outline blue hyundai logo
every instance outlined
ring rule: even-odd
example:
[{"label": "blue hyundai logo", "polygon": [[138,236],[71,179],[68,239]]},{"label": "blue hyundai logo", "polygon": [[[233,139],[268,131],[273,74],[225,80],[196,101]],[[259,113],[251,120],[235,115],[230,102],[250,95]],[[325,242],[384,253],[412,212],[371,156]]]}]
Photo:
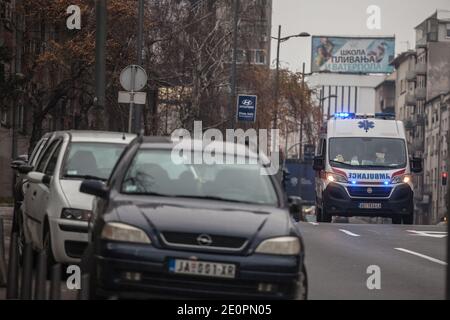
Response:
[{"label": "blue hyundai logo", "polygon": [[242,105],[246,106],[250,106],[253,105],[253,101],[248,99],[242,101]]}]

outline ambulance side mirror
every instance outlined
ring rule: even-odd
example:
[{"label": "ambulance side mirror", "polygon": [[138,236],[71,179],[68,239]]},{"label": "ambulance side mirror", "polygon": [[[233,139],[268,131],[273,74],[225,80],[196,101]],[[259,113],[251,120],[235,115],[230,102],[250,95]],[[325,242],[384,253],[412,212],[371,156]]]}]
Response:
[{"label": "ambulance side mirror", "polygon": [[421,173],[423,170],[423,166],[422,162],[423,162],[422,158],[420,158],[414,157],[410,159],[410,169],[412,173]]},{"label": "ambulance side mirror", "polygon": [[321,171],[325,169],[325,161],[324,157],[319,156],[315,156],[313,162],[313,169],[316,171]]}]

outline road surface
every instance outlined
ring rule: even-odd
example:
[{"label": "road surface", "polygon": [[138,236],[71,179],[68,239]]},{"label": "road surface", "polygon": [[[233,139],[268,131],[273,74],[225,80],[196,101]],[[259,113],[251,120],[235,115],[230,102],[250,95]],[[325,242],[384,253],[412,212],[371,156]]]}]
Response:
[{"label": "road surface", "polygon": [[[401,299],[445,299],[447,226],[412,226],[385,224],[321,224],[312,222],[298,224],[304,237],[306,250],[306,262],[309,284],[309,299]],[[373,273],[367,274],[368,266],[379,266],[381,276],[381,290],[368,290],[367,285],[367,280]]]}]

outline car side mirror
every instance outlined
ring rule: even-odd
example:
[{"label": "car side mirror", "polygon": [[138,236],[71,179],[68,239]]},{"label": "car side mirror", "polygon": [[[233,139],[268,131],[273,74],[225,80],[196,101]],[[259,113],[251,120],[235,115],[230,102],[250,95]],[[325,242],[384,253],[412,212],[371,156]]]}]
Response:
[{"label": "car side mirror", "polygon": [[313,161],[313,169],[316,171],[321,171],[325,169],[325,161],[324,157],[316,156]]},{"label": "car side mirror", "polygon": [[83,193],[98,197],[103,199],[107,199],[109,194],[109,191],[103,182],[96,180],[84,180],[81,185],[79,189],[81,193]]},{"label": "car side mirror", "polygon": [[34,167],[30,165],[26,164],[24,164],[20,166],[16,169],[20,174],[24,174],[25,175],[33,171]]},{"label": "car side mirror", "polygon": [[422,158],[412,157],[414,158],[410,159],[410,168],[412,173],[421,173],[423,170],[423,162]]},{"label": "car side mirror", "polygon": [[38,172],[32,171],[27,174],[27,178],[29,182],[36,183],[42,183],[47,185],[50,184],[51,178],[51,177],[45,174]]},{"label": "car side mirror", "polygon": [[302,220],[302,211],[303,201],[301,197],[294,196],[290,196],[289,198],[288,196],[289,210],[290,214],[295,221],[298,222]]},{"label": "car side mirror", "polygon": [[18,170],[21,166],[25,166],[27,163],[28,162],[21,159],[16,159],[11,162],[10,167],[14,170]]}]

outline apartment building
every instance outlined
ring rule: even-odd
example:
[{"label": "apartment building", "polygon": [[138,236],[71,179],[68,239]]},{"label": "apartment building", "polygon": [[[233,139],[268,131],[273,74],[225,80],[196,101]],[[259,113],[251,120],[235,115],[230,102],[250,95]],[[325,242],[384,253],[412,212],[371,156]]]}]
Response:
[{"label": "apartment building", "polygon": [[445,204],[443,200],[447,195],[444,187],[440,185],[440,177],[447,168],[447,158],[446,143],[448,117],[446,97],[450,89],[450,11],[438,10],[415,28],[416,36],[416,48],[402,53],[390,63],[396,67],[396,80],[395,109],[397,119],[404,121],[407,132],[408,147],[411,155],[424,158],[424,170],[423,174],[415,176],[415,187],[417,223],[437,223],[445,213]]}]

